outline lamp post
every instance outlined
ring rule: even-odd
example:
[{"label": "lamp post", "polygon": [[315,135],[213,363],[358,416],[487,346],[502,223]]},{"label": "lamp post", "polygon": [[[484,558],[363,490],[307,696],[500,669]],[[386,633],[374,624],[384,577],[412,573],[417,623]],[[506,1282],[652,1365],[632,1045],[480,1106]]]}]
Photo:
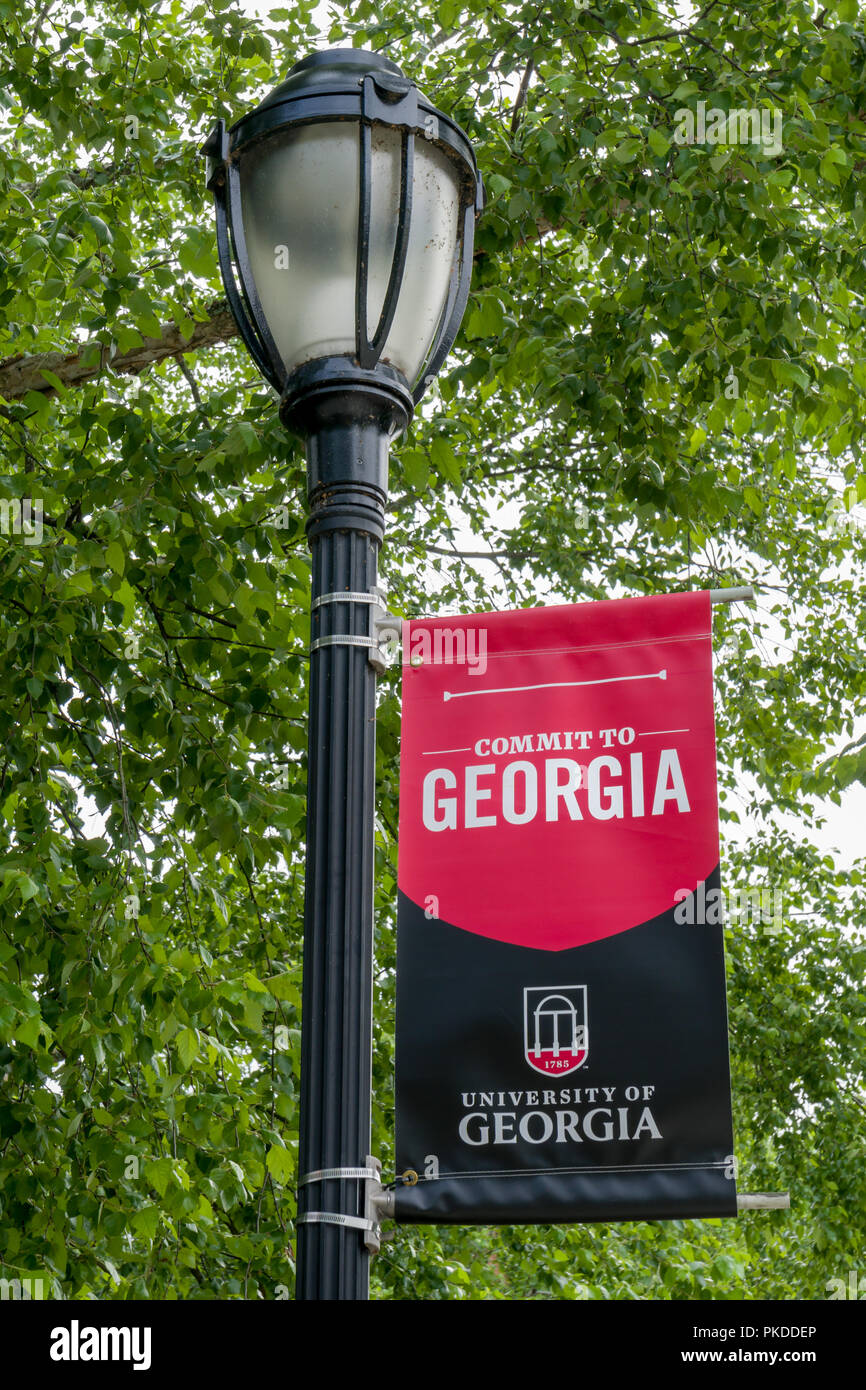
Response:
[{"label": "lamp post", "polygon": [[384,537],[389,442],[407,427],[415,406],[440,368],[459,328],[468,296],[475,220],[482,206],[482,187],[471,145],[462,130],[428,101],[392,62],[365,50],[337,49],[313,54],[294,66],[283,83],[230,129],[220,120],[204,146],[215,204],[220,267],[228,301],[250,355],[280,396],[281,421],[306,444],[309,508],[307,532],[312,554],[311,654],[301,1081],[297,1297],[302,1300],[367,1298],[369,1257],[362,1238],[365,1214],[363,1173],[370,1146],[375,735],[376,589],[378,551]]}]

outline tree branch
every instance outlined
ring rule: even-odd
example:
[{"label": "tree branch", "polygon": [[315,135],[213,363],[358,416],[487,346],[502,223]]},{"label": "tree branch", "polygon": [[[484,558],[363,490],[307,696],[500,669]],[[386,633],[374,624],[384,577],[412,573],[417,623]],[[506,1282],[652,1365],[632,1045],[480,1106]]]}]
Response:
[{"label": "tree branch", "polygon": [[510,129],[512,135],[516,133],[521,117],[521,111],[525,104],[534,65],[534,58],[530,57],[523,75],[513,111]]},{"label": "tree branch", "polygon": [[16,356],[0,361],[0,394],[7,399],[19,398],[31,390],[50,394],[55,390],[42,374],[43,369],[50,371],[66,386],[81,385],[95,377],[108,366],[115,372],[136,375],[148,366],[183,353],[224,342],[238,335],[238,329],[225,301],[220,299],[208,306],[208,319],[196,325],[192,335],[185,337],[175,323],[164,325],[159,338],[144,338],[139,346],[110,358],[108,350],[104,347],[98,360],[90,355],[91,344],[72,354],[52,353]]}]

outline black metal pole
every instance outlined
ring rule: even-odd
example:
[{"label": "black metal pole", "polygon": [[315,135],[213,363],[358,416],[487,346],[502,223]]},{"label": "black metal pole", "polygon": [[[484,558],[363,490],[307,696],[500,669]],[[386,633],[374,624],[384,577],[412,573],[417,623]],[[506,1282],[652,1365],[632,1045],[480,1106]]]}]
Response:
[{"label": "black metal pole", "polygon": [[[307,530],[313,558],[310,706],[296,1293],[298,1299],[367,1299],[368,1260],[363,1231],[338,1222],[364,1220],[364,1178],[319,1178],[320,1170],[365,1168],[370,1144],[375,734],[375,673],[370,663],[371,605],[365,600],[375,584],[384,531],[388,443],[408,422],[454,339],[465,309],[471,272],[474,219],[483,206],[483,191],[469,137],[444,113],[440,112],[380,53],[340,49],[310,55],[257,107],[227,129],[220,119],[203,147],[208,159],[207,186],[214,193],[220,267],[229,306],[253,360],[280,396],[282,423],[306,441],[310,514]],[[251,152],[278,150],[285,135],[312,122],[321,132],[357,130],[359,159],[354,333],[337,354],[308,358],[274,336],[282,294],[267,276],[257,285],[257,253],[276,213],[270,187],[246,178]],[[400,135],[400,192],[391,269],[378,316],[368,323],[371,241],[388,211],[373,206],[373,129]],[[461,189],[454,245],[438,237],[424,247],[425,270],[409,257],[415,182],[448,208],[452,195],[415,140],[422,128]],[[409,368],[412,353],[395,333],[404,273],[432,275],[442,254],[450,259],[449,285],[438,321],[426,323],[426,309],[414,325],[420,358]],[[331,241],[346,230],[334,221],[331,189],[309,207],[309,226],[321,232],[318,256],[300,255],[301,274],[326,277],[333,259]],[[278,183],[293,175],[279,159],[270,166]]]},{"label": "black metal pole", "polygon": [[[333,593],[369,594],[376,584],[378,551],[384,535],[388,444],[396,428],[406,425],[407,415],[388,393],[371,388],[318,391],[293,412],[292,424],[306,435],[310,510],[307,531],[312,553],[312,609],[300,1125],[300,1175],[331,1168],[363,1167],[370,1150],[375,740],[375,677],[367,646],[347,643],[345,637],[368,637],[372,629],[369,603],[331,600]],[[365,1300],[368,1296],[369,1259],[361,1231],[322,1222],[298,1222],[296,1296],[298,1300]],[[340,1178],[299,1186],[299,1213],[319,1212],[364,1217],[364,1180]]]}]

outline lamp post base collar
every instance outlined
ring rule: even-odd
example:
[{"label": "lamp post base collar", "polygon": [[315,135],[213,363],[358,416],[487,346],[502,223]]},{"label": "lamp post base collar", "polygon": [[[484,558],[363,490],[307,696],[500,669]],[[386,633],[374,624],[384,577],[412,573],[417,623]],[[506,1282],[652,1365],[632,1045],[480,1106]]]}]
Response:
[{"label": "lamp post base collar", "polygon": [[349,356],[333,356],[313,360],[297,368],[290,376],[281,399],[280,417],[286,428],[305,439],[324,427],[340,425],[375,424],[389,440],[406,429],[413,415],[413,400],[409,385],[402,373],[384,362],[371,369],[365,369]]}]

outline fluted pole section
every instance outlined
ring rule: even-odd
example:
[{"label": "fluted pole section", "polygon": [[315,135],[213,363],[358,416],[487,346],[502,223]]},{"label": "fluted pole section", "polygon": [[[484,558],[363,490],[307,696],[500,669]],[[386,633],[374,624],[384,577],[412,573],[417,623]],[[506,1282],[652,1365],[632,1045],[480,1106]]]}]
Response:
[{"label": "fluted pole section", "polygon": [[[312,596],[309,745],[300,1125],[300,1174],[336,1167],[363,1167],[370,1149],[375,743],[375,676],[367,647],[340,643],[313,647],[317,637],[370,636],[370,604],[354,601],[314,603],[319,596],[337,593],[370,593],[376,584],[378,551],[383,537],[388,440],[393,428],[390,419],[346,420],[330,401],[329,415],[307,438],[311,514],[307,529],[312,552]],[[369,1259],[361,1231],[334,1225],[299,1223],[296,1297],[301,1300],[363,1300],[368,1297]],[[364,1181],[340,1178],[299,1187],[299,1212],[317,1211],[364,1217]]]}]

